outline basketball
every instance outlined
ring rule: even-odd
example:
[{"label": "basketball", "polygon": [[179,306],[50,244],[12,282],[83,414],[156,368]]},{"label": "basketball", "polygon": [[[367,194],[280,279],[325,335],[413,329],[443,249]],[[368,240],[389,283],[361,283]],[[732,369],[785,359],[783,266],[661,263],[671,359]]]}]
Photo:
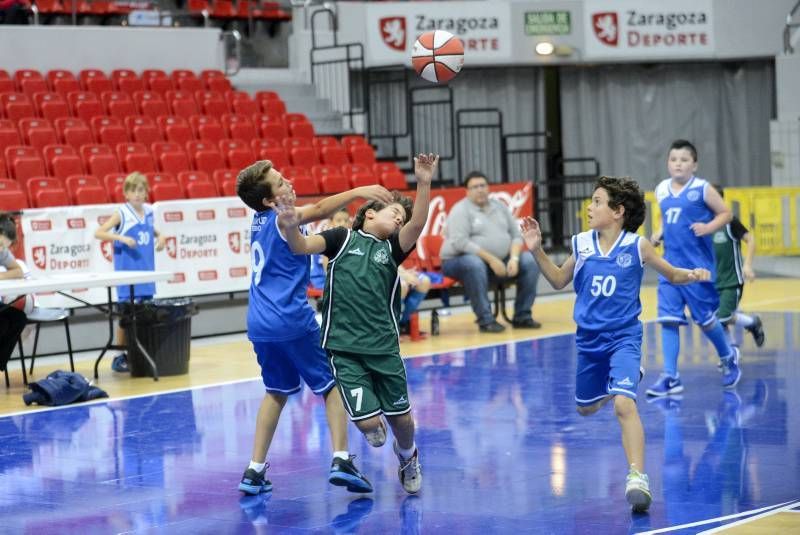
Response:
[{"label": "basketball", "polygon": [[444,83],[454,78],[461,70],[464,60],[464,49],[462,41],[447,31],[437,30],[423,33],[414,44],[412,52],[412,65],[419,76],[431,82],[438,83]]}]

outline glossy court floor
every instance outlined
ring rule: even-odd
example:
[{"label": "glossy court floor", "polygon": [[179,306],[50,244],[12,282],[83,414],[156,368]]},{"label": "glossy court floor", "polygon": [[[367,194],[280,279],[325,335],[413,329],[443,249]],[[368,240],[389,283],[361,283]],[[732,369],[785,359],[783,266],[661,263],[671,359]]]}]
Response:
[{"label": "glossy court floor", "polygon": [[[733,533],[799,533],[800,524],[800,313],[762,311],[767,333],[767,344],[758,350],[747,335],[742,340],[744,376],[736,391],[723,391],[710,347],[697,330],[683,330],[681,370],[686,387],[683,398],[657,401],[638,400],[647,439],[647,467],[655,499],[649,515],[632,515],[624,499],[625,462],[614,412],[607,408],[594,417],[582,418],[574,412],[574,335],[564,334],[492,343],[483,338],[478,345],[409,358],[407,366],[424,474],[423,488],[419,496],[406,496],[396,477],[397,462],[389,446],[373,450],[353,429],[350,450],[375,487],[373,495],[354,495],[326,483],[330,451],[323,406],[308,390],[287,403],[270,456],[273,493],[246,498],[235,490],[251,449],[252,428],[263,391],[259,380],[247,379],[160,394],[148,394],[80,406],[0,416],[0,533],[451,533],[697,533],[718,530]],[[656,378],[661,363],[658,326],[647,324],[644,343],[645,387]]]}]

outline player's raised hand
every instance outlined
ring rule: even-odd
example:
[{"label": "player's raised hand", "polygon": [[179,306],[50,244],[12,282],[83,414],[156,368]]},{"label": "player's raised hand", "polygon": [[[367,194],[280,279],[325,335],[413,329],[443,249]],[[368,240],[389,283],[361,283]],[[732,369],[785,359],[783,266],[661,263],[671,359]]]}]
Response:
[{"label": "player's raised hand", "polygon": [[688,276],[688,280],[691,282],[699,282],[708,281],[712,278],[709,270],[701,268],[695,268],[689,271]]},{"label": "player's raised hand", "polygon": [[384,204],[390,204],[393,198],[391,192],[381,185],[372,185],[368,186],[363,186],[356,189],[358,196],[367,200],[372,200],[380,202]]},{"label": "player's raised hand", "polygon": [[540,226],[538,222],[533,217],[527,216],[520,222],[520,228],[522,236],[529,250],[533,252],[540,249],[542,244],[542,236]]},{"label": "player's raised hand", "polygon": [[440,155],[431,153],[427,154],[422,153],[414,158],[415,168],[415,173],[418,183],[429,185],[432,181],[434,175],[435,175]]}]

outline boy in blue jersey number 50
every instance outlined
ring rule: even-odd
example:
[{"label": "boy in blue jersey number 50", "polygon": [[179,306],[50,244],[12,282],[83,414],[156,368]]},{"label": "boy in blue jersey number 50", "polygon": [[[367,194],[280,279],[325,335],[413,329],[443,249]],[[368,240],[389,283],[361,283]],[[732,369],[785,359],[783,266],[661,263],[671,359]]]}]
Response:
[{"label": "boy in blue jersey number 50", "polygon": [[[334,455],[329,476],[330,484],[345,486],[352,492],[372,492],[372,485],[356,468],[348,452],[347,417],[326,356],[319,343],[320,329],[306,295],[310,277],[310,258],[306,255],[293,255],[277,225],[276,198],[294,198],[293,186],[268,160],[255,163],[241,171],[237,179],[237,194],[248,206],[256,211],[251,228],[252,275],[247,316],[247,330],[259,363],[266,392],[258,412],[251,460],[238,489],[252,495],[272,490],[272,484],[265,476],[268,465],[265,459],[288,395],[300,392],[303,380],[315,394],[323,396]],[[297,208],[297,217],[302,224],[329,217],[342,207],[359,198],[387,202],[393,197],[388,190],[378,185],[361,187]]]},{"label": "boy in blue jersey number 50", "polygon": [[628,178],[599,177],[588,210],[589,230],[572,237],[572,254],[560,268],[543,252],[539,223],[528,216],[521,224],[523,238],[546,278],[555,289],[562,289],[573,280],[576,297],[574,319],[577,325],[576,342],[577,347],[576,400],[578,414],[585,416],[593,414],[613,398],[614,409],[622,430],[622,440],[629,467],[626,483],[626,498],[636,512],[647,511],[651,501],[648,476],[644,472],[644,435],[635,400],[640,374],[642,326],[638,318],[641,311],[639,295],[644,265],[648,264],[675,285],[709,280],[710,274],[706,269],[677,269],[659,256],[650,242],[635,233],[645,219],[644,196],[636,182]]}]

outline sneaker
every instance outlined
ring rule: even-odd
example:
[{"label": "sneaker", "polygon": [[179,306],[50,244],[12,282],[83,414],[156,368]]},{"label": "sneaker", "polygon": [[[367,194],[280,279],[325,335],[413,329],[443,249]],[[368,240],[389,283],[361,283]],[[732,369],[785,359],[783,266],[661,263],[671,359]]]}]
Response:
[{"label": "sneaker", "polygon": [[505,331],[505,327],[496,321],[492,321],[494,322],[484,325],[479,325],[479,331],[486,333],[500,333]]},{"label": "sneaker", "polygon": [[130,371],[129,367],[126,353],[121,353],[116,356],[112,359],[111,367],[113,371],[118,372],[124,373]]},{"label": "sneaker", "polygon": [[757,315],[753,316],[754,322],[751,326],[745,328],[750,332],[754,339],[755,343],[757,347],[762,347],[765,341],[765,335],[761,318]]},{"label": "sneaker", "polygon": [[646,391],[646,394],[650,396],[666,396],[679,393],[684,390],[682,383],[679,377],[672,377],[664,373],[661,373],[657,381],[650,386]]},{"label": "sneaker", "polygon": [[364,435],[369,444],[374,447],[380,447],[384,445],[387,437],[386,432],[386,426],[381,418],[381,420],[379,420],[380,426],[377,430],[371,433],[365,433]]},{"label": "sneaker", "polygon": [[409,459],[404,459],[398,451],[399,446],[395,440],[393,446],[394,451],[399,461],[400,465],[398,471],[398,475],[401,483],[406,492],[410,494],[415,494],[421,489],[422,479],[421,466],[419,462],[418,450],[416,447],[413,456]]},{"label": "sneaker", "polygon": [[627,502],[631,505],[632,511],[636,513],[642,513],[647,511],[652,501],[652,498],[649,487],[649,479],[647,475],[631,468],[626,479],[626,488],[625,493]]},{"label": "sneaker", "polygon": [[272,484],[265,476],[266,471],[269,466],[267,463],[261,472],[257,472],[253,469],[248,467],[246,470],[238,487],[239,490],[249,495],[256,495],[263,492],[272,492]]},{"label": "sneaker", "polygon": [[345,486],[348,491],[358,493],[369,493],[373,491],[373,487],[364,475],[359,472],[353,462],[355,456],[351,455],[347,460],[335,456],[331,465],[329,477],[329,483],[338,486]]},{"label": "sneaker", "polygon": [[726,358],[721,359],[723,375],[722,384],[724,388],[734,388],[738,383],[741,377],[741,370],[738,364],[739,360],[739,351],[737,347],[732,347],[733,354]]},{"label": "sneaker", "polygon": [[512,327],[517,328],[522,328],[537,329],[541,328],[541,323],[531,318],[527,318],[525,319],[512,321]]}]

